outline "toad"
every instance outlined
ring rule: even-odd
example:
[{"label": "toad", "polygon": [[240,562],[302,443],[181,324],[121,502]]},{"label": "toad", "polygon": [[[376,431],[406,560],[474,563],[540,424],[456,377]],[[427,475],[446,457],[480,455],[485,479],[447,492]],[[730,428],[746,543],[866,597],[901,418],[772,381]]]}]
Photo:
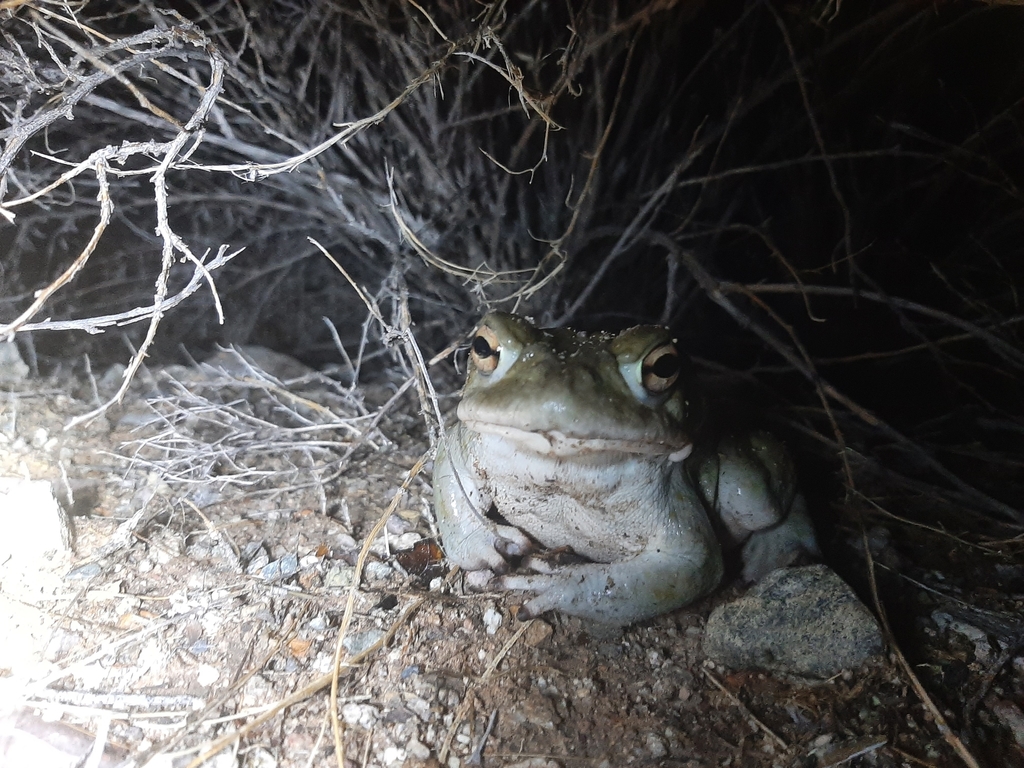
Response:
[{"label": "toad", "polygon": [[[440,441],[434,468],[435,509],[442,546],[450,562],[464,569],[491,571],[497,587],[534,593],[517,614],[523,620],[553,609],[606,623],[626,624],[676,609],[709,593],[723,578],[722,546],[742,546],[743,576],[752,581],[796,559],[801,552],[818,553],[813,530],[790,457],[781,442],[764,431],[727,435],[695,450],[691,435],[702,417],[700,405],[688,393],[680,354],[668,328],[642,325],[614,334],[538,328],[523,318],[505,313],[488,313],[472,335],[467,379],[454,423]],[[572,551],[588,561],[559,566],[533,555],[539,546]],[[508,571],[518,561],[528,573]]]}]

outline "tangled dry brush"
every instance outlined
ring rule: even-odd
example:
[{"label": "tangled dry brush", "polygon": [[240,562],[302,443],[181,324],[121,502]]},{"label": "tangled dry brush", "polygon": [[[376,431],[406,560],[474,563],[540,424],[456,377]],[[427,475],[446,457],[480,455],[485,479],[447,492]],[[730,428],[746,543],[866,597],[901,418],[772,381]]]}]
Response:
[{"label": "tangled dry brush", "polygon": [[[790,404],[778,416],[808,449],[838,466],[850,491],[865,476],[986,521],[1002,536],[1020,530],[1021,351],[1018,292],[1024,231],[1021,12],[1011,5],[781,4],[765,0],[526,3],[409,0],[122,3],[6,0],[0,3],[0,215],[0,331],[44,370],[98,359],[130,361],[120,394],[143,361],[229,342],[260,342],[316,363],[350,359],[346,371],[391,360],[388,330],[408,308],[420,347],[435,353],[470,328],[482,307],[515,309],[548,323],[597,327],[652,320],[671,324],[707,374],[754,387],[754,398]],[[384,323],[373,322],[353,287],[325,254],[330,254],[379,309]]]}]

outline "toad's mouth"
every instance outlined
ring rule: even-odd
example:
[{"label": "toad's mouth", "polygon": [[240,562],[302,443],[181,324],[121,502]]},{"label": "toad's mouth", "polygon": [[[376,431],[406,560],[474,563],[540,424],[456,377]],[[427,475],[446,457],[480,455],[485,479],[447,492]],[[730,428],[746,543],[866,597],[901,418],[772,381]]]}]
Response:
[{"label": "toad's mouth", "polygon": [[475,432],[502,436],[523,448],[539,454],[562,457],[591,453],[620,453],[656,456],[667,456],[671,462],[681,462],[690,455],[694,444],[683,440],[661,441],[648,439],[640,440],[594,437],[583,438],[569,436],[556,430],[540,431],[525,430],[509,426],[469,420],[463,420],[464,425]]}]

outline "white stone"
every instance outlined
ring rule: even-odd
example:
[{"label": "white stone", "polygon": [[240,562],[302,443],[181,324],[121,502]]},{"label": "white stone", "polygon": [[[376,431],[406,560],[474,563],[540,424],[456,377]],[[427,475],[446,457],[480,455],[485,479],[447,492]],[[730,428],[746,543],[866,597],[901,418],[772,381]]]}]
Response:
[{"label": "white stone", "polygon": [[[245,765],[252,768],[276,768],[278,765],[278,761],[274,754],[268,749],[261,747],[257,747],[246,751]],[[231,764],[237,766],[237,762]]]},{"label": "white stone", "polygon": [[390,542],[392,550],[396,551],[400,551],[412,549],[423,537],[418,532],[407,532],[391,538]]},{"label": "white stone", "polygon": [[38,427],[33,432],[31,438],[31,445],[35,448],[42,448],[47,442],[49,438],[49,433],[44,427]]},{"label": "white stone", "polygon": [[200,664],[197,671],[197,681],[200,686],[207,687],[213,685],[220,677],[220,671],[214,666],[207,664]]},{"label": "white stone", "polygon": [[429,759],[431,750],[417,739],[413,738],[408,741],[405,748],[409,757],[423,761]]},{"label": "white stone", "polygon": [[502,625],[503,621],[503,617],[493,606],[489,606],[484,613],[483,620],[488,635],[494,635]]},{"label": "white stone", "polygon": [[648,752],[655,758],[661,758],[667,755],[667,750],[665,744],[659,736],[653,733],[647,735],[646,744]]},{"label": "white stone", "polygon": [[311,554],[302,557],[299,561],[299,565],[300,569],[309,569],[315,567],[324,559],[316,554]]},{"label": "white stone", "polygon": [[51,484],[47,481],[0,477],[0,529],[5,533],[0,539],[0,565],[7,563],[12,566],[16,564],[23,574],[52,568],[53,559],[61,559],[71,553],[72,532],[67,516],[55,498]]},{"label": "white stone", "polygon": [[358,726],[364,729],[368,729],[375,725],[380,716],[377,709],[370,705],[350,702],[342,706],[341,711],[341,715],[346,724],[353,726]]}]

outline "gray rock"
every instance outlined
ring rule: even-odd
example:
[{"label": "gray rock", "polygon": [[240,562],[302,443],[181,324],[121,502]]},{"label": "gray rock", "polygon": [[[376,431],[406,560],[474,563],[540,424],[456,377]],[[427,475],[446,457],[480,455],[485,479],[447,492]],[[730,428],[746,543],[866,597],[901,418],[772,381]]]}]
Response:
[{"label": "gray rock", "polygon": [[358,632],[348,635],[342,640],[342,644],[350,655],[356,656],[366,650],[383,637],[385,633],[377,629],[371,629],[362,632]]},{"label": "gray rock", "polygon": [[823,564],[805,567],[780,569],[769,574],[740,599],[715,609],[707,621],[703,643],[704,653],[713,661],[735,669],[754,668],[806,677],[828,678],[844,670],[858,667],[883,649],[881,631],[873,616],[841,578]]},{"label": "gray rock", "polygon": [[289,578],[297,573],[299,569],[298,557],[294,553],[290,553],[279,559],[269,563],[261,568],[258,576],[265,581],[280,581]]},{"label": "gray rock", "polygon": [[283,381],[301,378],[315,374],[315,370],[284,354],[259,346],[236,346],[230,349],[222,349],[205,361],[205,365],[240,378],[251,377],[255,369]]}]

